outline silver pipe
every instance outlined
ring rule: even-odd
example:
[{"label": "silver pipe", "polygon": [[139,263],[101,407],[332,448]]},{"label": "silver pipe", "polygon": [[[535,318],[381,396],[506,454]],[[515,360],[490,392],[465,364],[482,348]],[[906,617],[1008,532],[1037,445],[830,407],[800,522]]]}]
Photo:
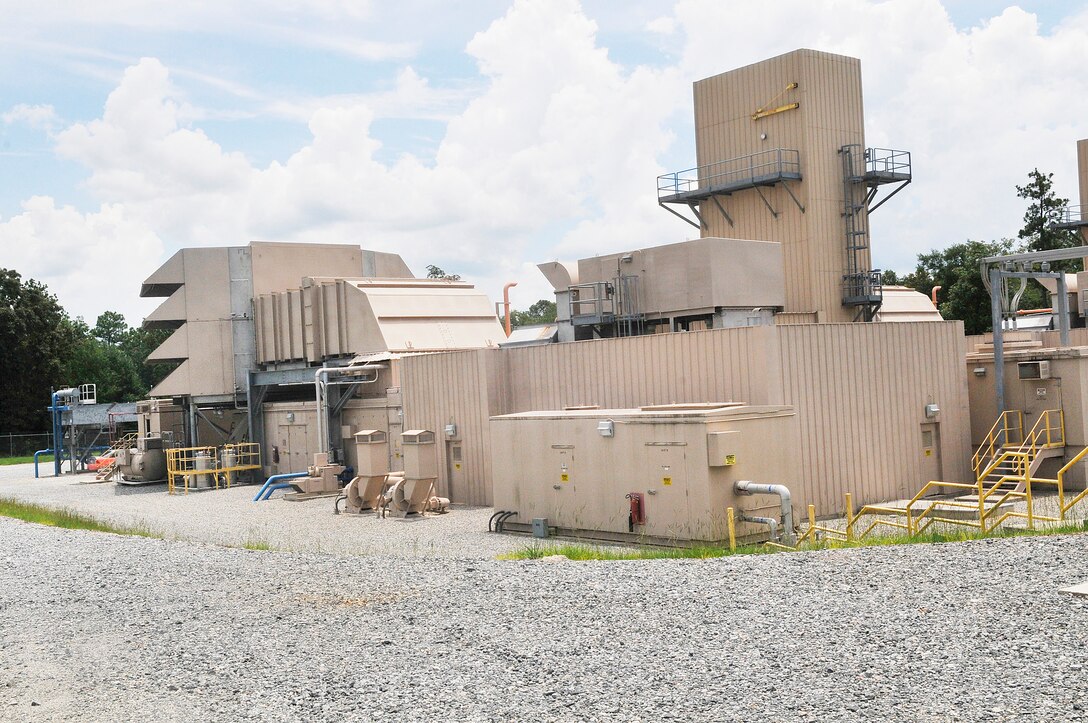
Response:
[{"label": "silver pipe", "polygon": [[[323,367],[315,371],[315,398],[317,409],[317,428],[319,440],[319,452],[324,453],[328,451],[328,433],[325,429],[325,388],[329,385],[328,378],[330,373],[334,372],[343,373],[372,370],[376,372],[385,365],[361,364],[335,367]],[[375,372],[374,379],[359,380],[360,383],[373,383],[378,380],[378,376]]]},{"label": "silver pipe", "polygon": [[786,486],[778,484],[762,484],[745,480],[741,480],[734,483],[734,493],[741,495],[749,495],[758,494],[777,495],[780,499],[781,515],[783,531],[783,541],[787,544],[794,544],[794,531],[792,501],[791,493]]},{"label": "silver pipe", "polygon": [[[768,526],[770,531],[770,539],[773,541],[778,541],[779,537],[778,531],[779,521],[774,518],[755,516],[749,516],[742,513],[739,518],[742,521],[758,524],[762,524]],[[788,544],[792,544],[791,540]]]}]

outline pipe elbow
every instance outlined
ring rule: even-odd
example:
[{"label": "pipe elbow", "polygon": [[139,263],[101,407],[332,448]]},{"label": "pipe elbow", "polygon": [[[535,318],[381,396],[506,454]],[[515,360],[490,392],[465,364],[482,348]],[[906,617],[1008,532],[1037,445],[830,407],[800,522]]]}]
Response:
[{"label": "pipe elbow", "polygon": [[780,496],[786,501],[791,501],[791,494],[789,489],[785,485],[757,483],[746,480],[740,480],[734,483],[734,491],[738,494],[746,495],[761,494],[770,494]]}]

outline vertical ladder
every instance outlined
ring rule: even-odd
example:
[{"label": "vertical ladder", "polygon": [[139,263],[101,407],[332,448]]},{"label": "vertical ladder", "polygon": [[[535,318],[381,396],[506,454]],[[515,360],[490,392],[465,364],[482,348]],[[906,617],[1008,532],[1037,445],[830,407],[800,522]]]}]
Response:
[{"label": "vertical ladder", "polygon": [[858,144],[843,145],[839,152],[842,159],[843,177],[843,213],[845,232],[845,273],[843,277],[843,305],[858,308],[854,321],[872,321],[882,304],[882,287],[879,273],[869,268],[867,254],[870,248],[867,207],[866,178],[866,151]]}]

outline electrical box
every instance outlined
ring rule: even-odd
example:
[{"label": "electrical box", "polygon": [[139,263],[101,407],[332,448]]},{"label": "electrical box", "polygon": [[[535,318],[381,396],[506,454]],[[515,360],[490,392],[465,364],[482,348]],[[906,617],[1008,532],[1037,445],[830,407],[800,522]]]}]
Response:
[{"label": "electrical box", "polygon": [[437,447],[435,443],[435,432],[428,430],[409,430],[401,434],[404,469],[406,479],[437,479]]},{"label": "electrical box", "polygon": [[736,447],[739,440],[739,433],[735,431],[728,431],[724,432],[716,432],[707,434],[707,447],[708,467],[722,467],[735,465],[737,460]]},{"label": "electrical box", "polygon": [[377,430],[362,430],[354,435],[357,459],[356,472],[357,476],[381,476],[389,473],[388,435],[383,431]]},{"label": "electrical box", "polygon": [[532,533],[535,538],[549,538],[549,530],[547,518],[532,518]]},{"label": "electrical box", "polygon": [[1041,380],[1050,379],[1050,362],[1046,360],[1035,361],[1017,362],[1018,378],[1021,380]]}]

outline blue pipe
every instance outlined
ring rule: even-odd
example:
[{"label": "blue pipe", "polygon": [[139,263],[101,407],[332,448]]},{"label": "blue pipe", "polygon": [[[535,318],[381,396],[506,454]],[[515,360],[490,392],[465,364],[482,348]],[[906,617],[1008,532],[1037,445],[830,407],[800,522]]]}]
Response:
[{"label": "blue pipe", "polygon": [[39,455],[53,453],[53,449],[45,449],[34,452],[34,462],[35,478],[39,478],[39,471],[38,467],[39,461]]},{"label": "blue pipe", "polygon": [[263,499],[267,500],[274,491],[292,486],[289,484],[274,485],[280,480],[304,477],[308,476],[308,472],[298,472],[296,473],[289,473],[273,475],[268,478],[253,500],[255,502],[260,501]]},{"label": "blue pipe", "polygon": [[55,455],[54,464],[55,476],[60,476],[64,445],[63,420],[63,413],[71,410],[71,406],[59,404],[61,398],[78,398],[78,390],[74,388],[54,391],[51,396],[52,403],[49,409],[52,415],[53,436],[54,440],[53,445],[55,450],[60,450]]},{"label": "blue pipe", "polygon": [[294,485],[287,483],[281,483],[270,486],[262,499],[266,501],[270,499],[272,494],[276,491],[282,489],[294,488]]}]

